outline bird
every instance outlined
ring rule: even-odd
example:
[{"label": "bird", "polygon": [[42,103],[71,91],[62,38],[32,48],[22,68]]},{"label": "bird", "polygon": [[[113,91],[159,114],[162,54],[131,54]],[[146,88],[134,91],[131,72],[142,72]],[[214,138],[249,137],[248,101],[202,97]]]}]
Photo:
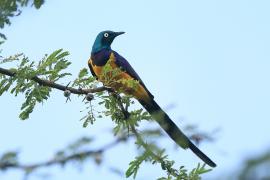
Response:
[{"label": "bird", "polygon": [[[92,47],[91,55],[88,61],[88,65],[90,69],[92,75],[99,81],[106,84],[103,72],[105,67],[108,63],[112,69],[119,69],[119,74],[115,77],[115,83],[110,83],[110,87],[117,92],[122,92],[133,97],[138,100],[138,101],[152,117],[154,119],[176,144],[184,149],[189,149],[200,158],[203,162],[207,164],[211,167],[216,167],[216,164],[195,145],[180,129],[167,114],[158,104],[154,99],[154,97],[148,89],[140,77],[126,59],[111,48],[111,45],[115,38],[125,33],[126,32],[118,32],[107,30],[99,33],[96,38]],[[139,83],[135,86],[129,86],[126,80],[133,80]],[[110,76],[107,72],[106,76]]]}]

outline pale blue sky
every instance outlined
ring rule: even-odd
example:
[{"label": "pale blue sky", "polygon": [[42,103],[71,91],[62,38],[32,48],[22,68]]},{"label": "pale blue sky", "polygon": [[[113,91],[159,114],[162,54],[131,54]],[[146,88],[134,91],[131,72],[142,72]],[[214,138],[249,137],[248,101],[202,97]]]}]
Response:
[{"label": "pale blue sky", "polygon": [[[32,8],[25,9],[21,16],[14,18],[11,26],[3,29],[9,40],[1,46],[4,50],[3,55],[7,56],[12,54],[23,52],[32,59],[38,61],[45,54],[60,48],[67,50],[72,54],[68,57],[72,62],[70,70],[75,76],[81,68],[85,67],[90,53],[92,44],[98,32],[105,30],[125,31],[126,34],[116,39],[112,47],[129,60],[162,107],[175,103],[176,107],[168,112],[179,126],[190,123],[197,124],[202,130],[210,131],[218,127],[222,128],[215,143],[205,143],[199,147],[214,160],[219,166],[204,179],[212,179],[237,168],[244,159],[270,148],[269,132],[270,106],[270,87],[269,82],[270,70],[270,22],[269,1],[234,0],[220,1],[182,1],[176,0],[162,1],[146,0],[127,1],[123,0],[105,1],[69,1],[60,0],[56,1],[47,1],[43,7],[37,11]],[[18,116],[23,97],[15,98],[9,95],[0,96],[1,118],[0,136],[1,146],[0,153],[14,149],[19,149],[23,161],[32,162],[45,160],[53,155],[54,151],[73,141],[82,135],[95,135],[97,139],[96,146],[109,142],[112,138],[109,133],[103,132],[113,126],[109,119],[100,121],[84,130],[78,120],[84,115],[80,111],[84,106],[76,97],[72,97],[72,103],[66,104],[62,92],[54,92],[49,101],[37,107],[28,121],[19,121]],[[90,161],[84,167],[84,171],[79,171],[71,165],[64,169],[58,168],[51,168],[52,175],[51,179],[109,179],[119,179],[119,177],[106,171],[108,164],[124,169],[133,157],[135,150],[131,142],[106,153],[106,165],[102,167],[94,167]],[[189,151],[173,150],[173,142],[169,140],[163,141],[170,150],[169,154],[180,164],[185,164],[189,167],[195,167],[199,159]],[[138,179],[149,179],[159,177],[159,168],[146,165],[139,171]],[[13,171],[0,175],[2,180],[20,179],[20,174]]]}]

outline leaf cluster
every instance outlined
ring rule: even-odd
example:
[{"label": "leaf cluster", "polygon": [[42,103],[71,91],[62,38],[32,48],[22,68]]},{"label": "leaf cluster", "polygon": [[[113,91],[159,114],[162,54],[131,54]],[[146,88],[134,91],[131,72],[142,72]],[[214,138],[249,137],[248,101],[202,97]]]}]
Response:
[{"label": "leaf cluster", "polygon": [[82,68],[84,69],[81,69],[79,73],[77,78],[74,80],[71,86],[74,87],[76,87],[88,89],[96,87],[96,85],[97,85],[95,81],[96,79],[92,76],[90,75],[88,69],[86,68]]},{"label": "leaf cluster", "polygon": [[166,177],[159,178],[158,180],[174,180],[172,179],[179,180],[199,180],[201,179],[201,175],[206,173],[212,170],[210,169],[206,169],[205,167],[205,163],[204,165],[200,165],[200,163],[198,163],[197,167],[193,169],[189,172],[183,167],[185,166],[181,166],[178,171],[179,173],[178,177],[175,178],[170,175],[169,175]]},{"label": "leaf cluster", "polygon": [[[21,13],[21,8],[28,6],[31,3],[37,9],[38,9],[44,4],[45,0],[1,0],[0,3],[0,29],[2,29],[6,26],[4,25],[10,25],[11,23],[11,18],[15,16],[19,16]],[[3,42],[3,40],[6,40],[6,36],[2,33],[0,33],[0,44],[4,43]]]},{"label": "leaf cluster", "polygon": [[8,167],[17,165],[18,163],[18,152],[12,151],[8,152],[7,152],[3,154],[0,158],[0,170],[7,170],[8,168]]},{"label": "leaf cluster", "polygon": [[48,56],[45,56],[36,66],[34,61],[30,61],[30,60],[22,54],[15,56],[17,58],[9,58],[2,60],[2,63],[18,60],[19,62],[17,69],[9,69],[13,71],[13,76],[7,77],[9,76],[0,76],[0,97],[4,92],[9,91],[16,96],[19,94],[25,94],[25,101],[21,107],[22,112],[21,112],[19,117],[23,120],[28,119],[34,108],[37,103],[41,103],[48,99],[50,95],[51,90],[52,89],[46,86],[43,86],[34,80],[39,76],[49,81],[55,82],[64,77],[72,74],[68,73],[60,73],[65,69],[71,64],[65,59],[69,53],[64,51],[61,49],[57,50]]},{"label": "leaf cluster", "polygon": [[[102,70],[102,74],[100,78],[104,85],[109,87],[113,87],[117,86],[119,92],[125,92],[131,89],[137,89],[140,82],[134,79],[130,79],[120,78],[122,77],[124,73],[121,67],[114,67],[113,59],[110,59],[105,65]],[[125,89],[121,89],[120,87],[125,87]]]},{"label": "leaf cluster", "polygon": [[[93,138],[85,137],[81,137],[81,138],[72,143],[62,150],[60,150],[56,153],[54,157],[55,161],[59,161],[63,167],[66,163],[70,162],[67,160],[70,159],[72,156],[72,160],[75,162],[76,161],[81,163],[85,161],[85,160],[89,158],[88,154],[86,153],[80,153],[78,152],[83,152],[82,150],[86,147],[93,142]],[[75,157],[74,154],[77,154]]]},{"label": "leaf cluster", "polygon": [[31,1],[32,5],[37,9],[38,9],[44,4],[44,0],[1,0],[0,3],[0,27],[1,29],[4,28],[5,25],[10,25],[11,23],[10,18],[16,16],[20,15],[21,13],[21,8],[24,7],[28,6]]},{"label": "leaf cluster", "polygon": [[262,153],[258,156],[247,159],[242,168],[242,169],[239,174],[238,177],[239,180],[254,179],[270,179],[270,174],[269,170],[270,166],[270,150],[267,151]]},{"label": "leaf cluster", "polygon": [[201,175],[210,171],[212,170],[210,169],[205,168],[205,164],[201,166],[199,163],[196,168],[193,169],[189,172],[184,166],[180,166],[178,169],[174,168],[175,164],[175,161],[168,158],[168,155],[165,154],[165,149],[160,149],[154,142],[152,143],[145,143],[141,137],[137,135],[137,140],[136,145],[137,143],[138,147],[143,147],[143,152],[132,161],[130,162],[128,170],[126,172],[126,177],[130,177],[131,175],[135,179],[138,171],[140,167],[143,162],[148,162],[154,165],[156,164],[160,164],[162,170],[166,172],[168,176],[159,178],[159,180],[197,180],[201,179]]}]

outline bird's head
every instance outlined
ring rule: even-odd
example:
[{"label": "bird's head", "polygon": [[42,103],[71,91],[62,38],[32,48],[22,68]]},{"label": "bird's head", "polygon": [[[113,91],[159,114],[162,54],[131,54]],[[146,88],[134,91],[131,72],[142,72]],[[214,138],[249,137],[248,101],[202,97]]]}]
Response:
[{"label": "bird's head", "polygon": [[92,53],[95,53],[103,49],[111,49],[111,45],[113,41],[115,38],[116,37],[122,34],[124,34],[124,32],[119,32],[107,31],[103,31],[101,32],[97,35],[97,36],[92,48]]}]

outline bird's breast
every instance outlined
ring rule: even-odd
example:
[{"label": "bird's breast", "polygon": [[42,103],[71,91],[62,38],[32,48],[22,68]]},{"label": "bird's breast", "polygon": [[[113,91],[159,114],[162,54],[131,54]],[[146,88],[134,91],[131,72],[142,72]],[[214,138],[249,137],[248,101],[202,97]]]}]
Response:
[{"label": "bird's breast", "polygon": [[90,58],[88,62],[89,66],[90,64],[94,72],[98,78],[98,79],[102,81],[103,78],[104,80],[104,77],[102,77],[106,75],[108,79],[108,75],[106,74],[104,74],[104,68],[109,65],[108,64],[108,62],[112,70],[118,67],[116,66],[115,62],[115,58],[112,52],[110,56],[108,59],[101,60],[106,63],[102,64],[104,65],[100,65],[95,62],[95,59]]},{"label": "bird's breast", "polygon": [[130,75],[125,72],[121,70],[115,62],[115,57],[113,53],[112,52],[108,60],[106,60],[106,64],[102,66],[97,65],[95,64],[93,59],[90,58],[88,62],[88,64],[90,64],[94,72],[100,81],[104,83],[106,85],[110,84],[110,85],[120,80],[126,79],[127,80],[133,80],[133,79]]},{"label": "bird's breast", "polygon": [[[131,81],[135,81],[133,77],[132,77],[126,72],[121,70],[116,63],[116,61],[115,57],[113,53],[111,53],[109,58],[104,66],[99,66],[94,63],[93,59],[89,59],[88,63],[92,68],[98,79],[100,81],[106,86],[110,87],[116,90],[117,91],[123,92],[128,95],[131,95],[138,99],[149,100],[151,99],[148,94],[144,87],[140,84],[139,83],[133,87],[131,87],[129,82]],[[110,66],[110,70],[108,72],[108,66]]]}]

